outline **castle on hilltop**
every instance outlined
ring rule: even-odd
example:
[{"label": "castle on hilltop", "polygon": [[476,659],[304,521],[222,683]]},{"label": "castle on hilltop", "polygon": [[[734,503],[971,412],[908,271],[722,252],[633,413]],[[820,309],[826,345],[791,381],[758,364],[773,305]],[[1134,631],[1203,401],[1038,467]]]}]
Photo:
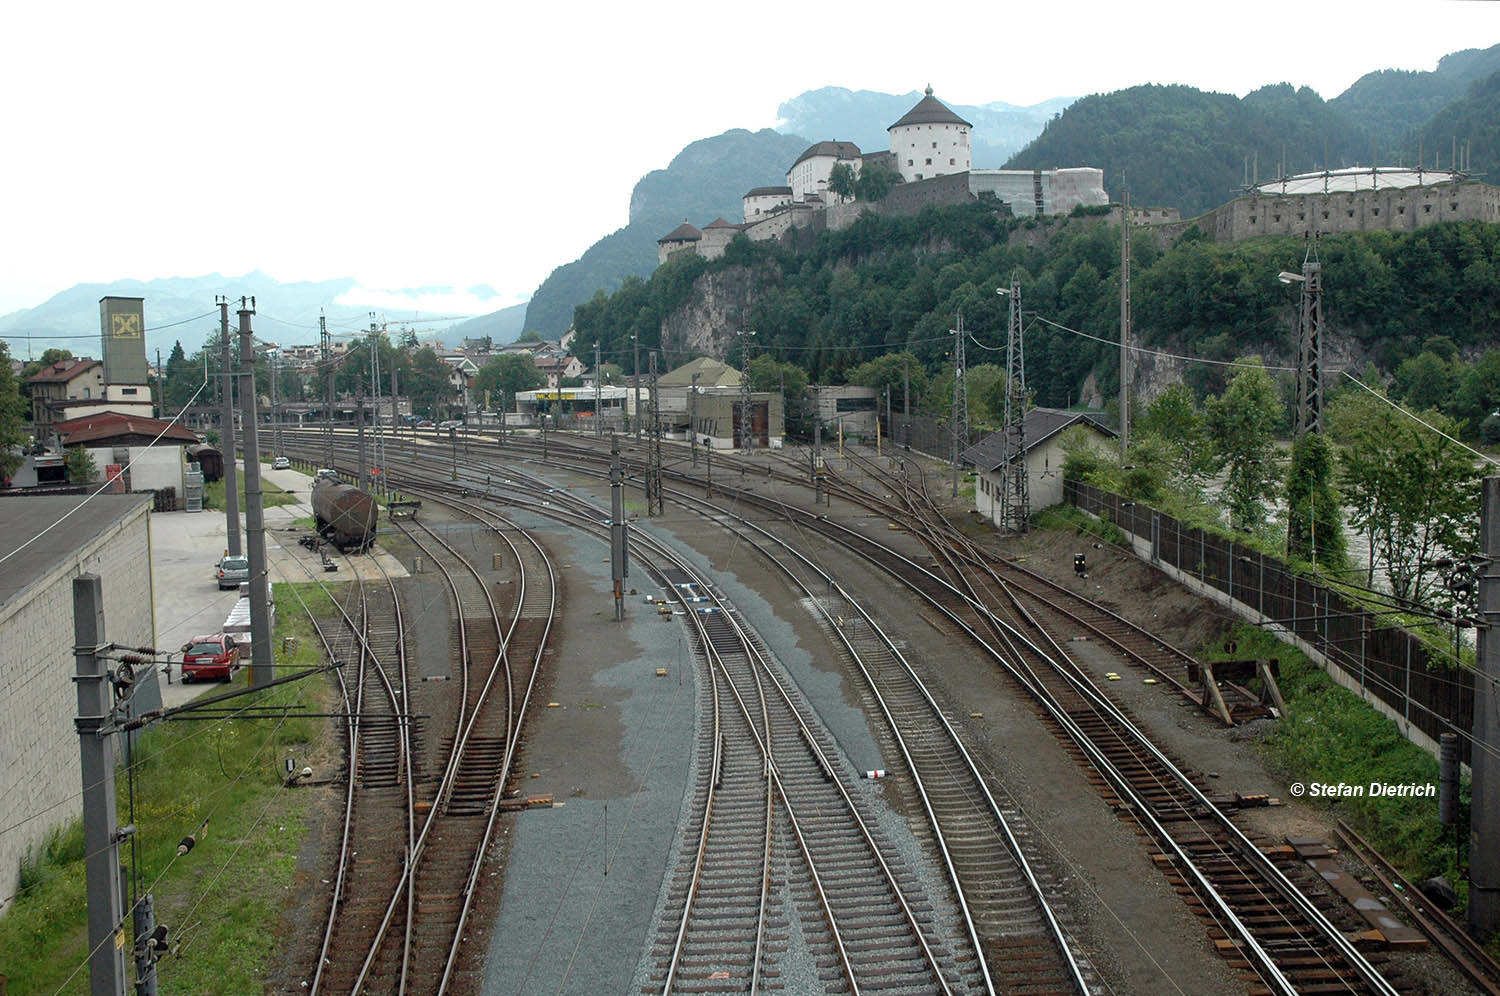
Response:
[{"label": "castle on hilltop", "polygon": [[[757,186],[743,195],[743,218],[739,224],[719,218],[700,229],[686,221],[657,242],[659,264],[678,252],[690,251],[710,259],[719,257],[732,239],[742,232],[755,241],[777,238],[794,228],[846,228],[867,211],[896,215],[915,214],[928,205],[951,205],[990,195],[1008,205],[1013,214],[1024,217],[1070,213],[1076,206],[1108,206],[1102,170],[1090,167],[1043,170],[973,170],[971,158],[971,125],[937,99],[929,85],[922,99],[889,128],[890,149],[864,153],[852,141],[819,141],[803,152],[787,171],[785,186]],[[835,168],[845,166],[856,179],[866,169],[879,168],[899,175],[901,179],[880,201],[853,200],[829,189]]]}]

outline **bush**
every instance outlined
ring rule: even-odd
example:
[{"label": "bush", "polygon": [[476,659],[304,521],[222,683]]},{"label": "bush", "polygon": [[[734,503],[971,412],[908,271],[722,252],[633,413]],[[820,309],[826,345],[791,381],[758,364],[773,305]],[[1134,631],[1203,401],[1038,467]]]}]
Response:
[{"label": "bush", "polygon": [[1481,424],[1480,433],[1482,440],[1489,445],[1500,444],[1500,412],[1486,417]]}]

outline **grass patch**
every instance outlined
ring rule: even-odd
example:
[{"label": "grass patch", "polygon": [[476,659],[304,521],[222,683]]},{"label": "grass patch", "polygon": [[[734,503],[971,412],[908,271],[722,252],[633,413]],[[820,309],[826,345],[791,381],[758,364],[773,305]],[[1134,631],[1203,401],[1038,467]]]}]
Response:
[{"label": "grass patch", "polygon": [[[263,508],[267,508],[297,503],[297,496],[287,492],[268,480],[261,478]],[[223,510],[225,506],[225,481],[205,482],[203,500],[205,509]],[[245,508],[244,478],[243,474],[237,474],[236,479],[241,512]]]},{"label": "grass patch", "polygon": [[[291,891],[295,861],[304,836],[309,795],[281,786],[283,758],[309,756],[327,736],[327,723],[288,711],[285,716],[265,719],[234,718],[157,723],[141,733],[131,754],[135,808],[130,805],[130,779],[123,767],[116,778],[120,823],[135,822],[139,830],[131,845],[122,846],[122,863],[137,866],[142,890],[155,894],[157,922],[169,925],[173,945],[181,943],[181,957],[165,956],[157,967],[162,992],[260,992],[276,954],[275,933],[285,908],[299,900]],[[81,820],[56,832],[27,865],[20,894],[0,922],[0,960],[9,994],[87,993],[90,984],[86,966],[66,980],[87,958],[86,900]],[[301,705],[311,712],[325,711],[332,701],[331,686],[317,677],[224,702],[224,706],[264,709]],[[278,674],[321,663],[317,645],[306,618],[290,593],[282,592],[276,637],[299,636],[294,652],[277,655]],[[195,849],[177,859],[177,843],[209,820]],[[248,668],[229,686],[215,685],[208,694],[246,687]],[[308,603],[332,606],[321,590]]]},{"label": "grass patch", "polygon": [[[1291,782],[1367,785],[1373,782],[1400,784],[1438,784],[1437,759],[1402,736],[1397,724],[1361,701],[1355,694],[1335,683],[1326,673],[1294,647],[1253,626],[1241,624],[1231,630],[1238,658],[1278,658],[1281,666],[1279,682],[1289,713],[1261,744],[1274,768]],[[1436,798],[1367,797],[1309,801],[1345,819],[1416,882],[1437,874],[1445,874],[1466,902],[1467,884],[1462,877],[1452,829],[1439,825]],[[1461,824],[1468,824],[1468,782],[1461,789]],[[1219,646],[1205,649],[1204,659],[1222,659],[1225,655]]]},{"label": "grass patch", "polygon": [[1125,534],[1110,522],[1092,517],[1070,504],[1058,504],[1035,513],[1031,518],[1032,527],[1039,530],[1051,530],[1068,531],[1079,534],[1096,536],[1112,544],[1123,545],[1125,541]]}]

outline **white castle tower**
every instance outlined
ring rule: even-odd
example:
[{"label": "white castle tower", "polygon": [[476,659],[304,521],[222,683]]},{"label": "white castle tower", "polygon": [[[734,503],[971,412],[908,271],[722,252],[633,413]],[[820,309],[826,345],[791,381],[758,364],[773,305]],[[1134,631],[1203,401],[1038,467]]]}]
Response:
[{"label": "white castle tower", "polygon": [[933,96],[933,89],[928,85],[923,98],[897,122],[888,127],[891,151],[899,171],[906,182],[969,171],[971,167],[970,123],[961,118]]}]

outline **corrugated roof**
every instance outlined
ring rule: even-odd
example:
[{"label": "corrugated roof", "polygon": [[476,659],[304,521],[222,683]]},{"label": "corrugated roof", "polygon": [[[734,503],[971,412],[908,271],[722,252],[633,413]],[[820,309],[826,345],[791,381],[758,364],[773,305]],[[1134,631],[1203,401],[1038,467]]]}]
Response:
[{"label": "corrugated roof", "polygon": [[59,361],[44,368],[28,379],[27,383],[33,384],[52,383],[65,383],[86,372],[93,367],[101,365],[99,361],[86,358]]},{"label": "corrugated roof", "polygon": [[[1112,438],[1117,434],[1099,419],[1098,413],[1080,412],[1043,408],[1033,408],[1026,413],[1023,426],[1024,438],[1024,450],[1028,452],[1073,424],[1085,424]],[[1005,433],[1003,429],[991,433],[963,452],[960,459],[983,472],[993,472],[1001,467],[1004,461]]]},{"label": "corrugated roof", "polygon": [[[71,559],[101,535],[151,506],[153,498],[150,494],[102,495],[90,499],[86,496],[13,496],[0,498],[0,556],[11,554],[29,540],[37,537],[26,549],[9,558],[0,574],[0,607],[6,607],[27,588],[59,564]],[[65,645],[72,640],[70,631],[56,636]],[[44,529],[64,518],[61,524],[43,533]]]},{"label": "corrugated roof", "polygon": [[129,438],[144,438],[147,442],[160,436],[163,442],[197,444],[199,440],[196,434],[182,425],[152,418],[109,411],[73,419],[57,424],[54,428],[62,438],[64,445],[71,445]]},{"label": "corrugated roof", "polygon": [[723,362],[707,357],[699,357],[657,378],[659,388],[692,386],[694,373],[699,376],[698,387],[738,387],[741,382],[741,375],[739,371]]},{"label": "corrugated roof", "polygon": [[675,241],[696,241],[701,240],[702,235],[701,231],[686,221],[658,241],[660,243]]},{"label": "corrugated roof", "polygon": [[793,164],[792,168],[808,159],[816,157],[831,157],[841,160],[854,160],[860,158],[861,152],[858,146],[851,142],[833,140],[835,141],[823,141],[816,143],[803,152]]},{"label": "corrugated roof", "polygon": [[972,128],[970,123],[961,118],[940,101],[933,96],[933,91],[930,85],[925,89],[925,96],[900,119],[888,127],[888,131],[907,125],[934,124],[956,124]]}]

